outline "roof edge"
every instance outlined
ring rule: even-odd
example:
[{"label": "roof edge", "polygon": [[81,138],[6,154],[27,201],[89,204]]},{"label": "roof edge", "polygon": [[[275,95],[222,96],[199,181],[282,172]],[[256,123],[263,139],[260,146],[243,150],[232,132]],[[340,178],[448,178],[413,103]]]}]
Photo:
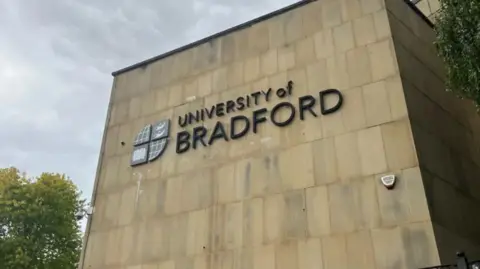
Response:
[{"label": "roof edge", "polygon": [[434,29],[435,29],[435,25],[416,5],[420,0],[413,2],[409,0],[404,0],[409,7],[413,9],[413,10],[420,18],[426,22],[428,26]]},{"label": "roof edge", "polygon": [[152,63],[156,61],[167,57],[172,55],[192,48],[212,40],[216,38],[221,37],[226,35],[249,27],[254,24],[261,22],[276,16],[287,12],[318,0],[302,0],[293,4],[256,18],[246,22],[233,27],[227,29],[194,42],[188,44],[154,57],[148,59],[129,66],[124,68],[117,71],[112,72],[112,76],[116,76],[121,74],[132,70]]}]

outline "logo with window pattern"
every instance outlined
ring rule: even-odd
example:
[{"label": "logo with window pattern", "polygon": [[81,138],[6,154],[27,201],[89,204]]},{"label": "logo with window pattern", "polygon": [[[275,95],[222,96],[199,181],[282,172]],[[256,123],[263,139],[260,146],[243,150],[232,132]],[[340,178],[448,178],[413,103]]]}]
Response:
[{"label": "logo with window pattern", "polygon": [[170,120],[162,120],[152,125],[150,124],[144,127],[137,135],[133,143],[133,151],[131,159],[131,166],[134,166],[151,162],[159,158],[164,152],[166,148],[168,143],[170,124]]}]

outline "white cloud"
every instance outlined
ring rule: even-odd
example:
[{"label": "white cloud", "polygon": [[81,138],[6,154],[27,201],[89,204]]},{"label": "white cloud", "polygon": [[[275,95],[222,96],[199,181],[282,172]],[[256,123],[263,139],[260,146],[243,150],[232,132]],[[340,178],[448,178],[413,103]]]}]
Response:
[{"label": "white cloud", "polygon": [[66,173],[75,181],[89,200],[93,185],[109,95],[112,81],[111,72],[175,48],[295,2],[291,0],[271,1],[237,0],[233,1],[205,0],[162,1],[152,0],[88,0],[82,1],[66,0],[0,1],[0,94],[0,167],[13,165],[30,174],[38,174],[44,171]]}]

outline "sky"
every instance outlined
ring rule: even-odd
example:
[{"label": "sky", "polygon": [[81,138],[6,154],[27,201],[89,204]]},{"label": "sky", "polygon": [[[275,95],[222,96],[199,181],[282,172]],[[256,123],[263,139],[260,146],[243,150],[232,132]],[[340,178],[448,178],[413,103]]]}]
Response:
[{"label": "sky", "polygon": [[33,177],[43,172],[52,172],[66,174],[77,184],[86,199],[90,200],[94,181],[110,92],[113,79],[111,72],[163,53],[296,2],[292,0],[122,0],[0,0],[0,71],[0,167],[14,166]]}]

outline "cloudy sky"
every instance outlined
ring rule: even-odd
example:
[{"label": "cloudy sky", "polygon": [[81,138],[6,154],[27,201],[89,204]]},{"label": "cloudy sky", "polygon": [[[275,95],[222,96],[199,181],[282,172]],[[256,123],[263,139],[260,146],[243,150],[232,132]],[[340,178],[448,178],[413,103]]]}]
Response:
[{"label": "cloudy sky", "polygon": [[77,183],[88,200],[91,195],[112,80],[111,72],[167,51],[296,2],[291,0],[122,0],[0,0],[0,167],[15,166],[31,175],[37,175],[42,172],[53,172],[66,173]]}]

